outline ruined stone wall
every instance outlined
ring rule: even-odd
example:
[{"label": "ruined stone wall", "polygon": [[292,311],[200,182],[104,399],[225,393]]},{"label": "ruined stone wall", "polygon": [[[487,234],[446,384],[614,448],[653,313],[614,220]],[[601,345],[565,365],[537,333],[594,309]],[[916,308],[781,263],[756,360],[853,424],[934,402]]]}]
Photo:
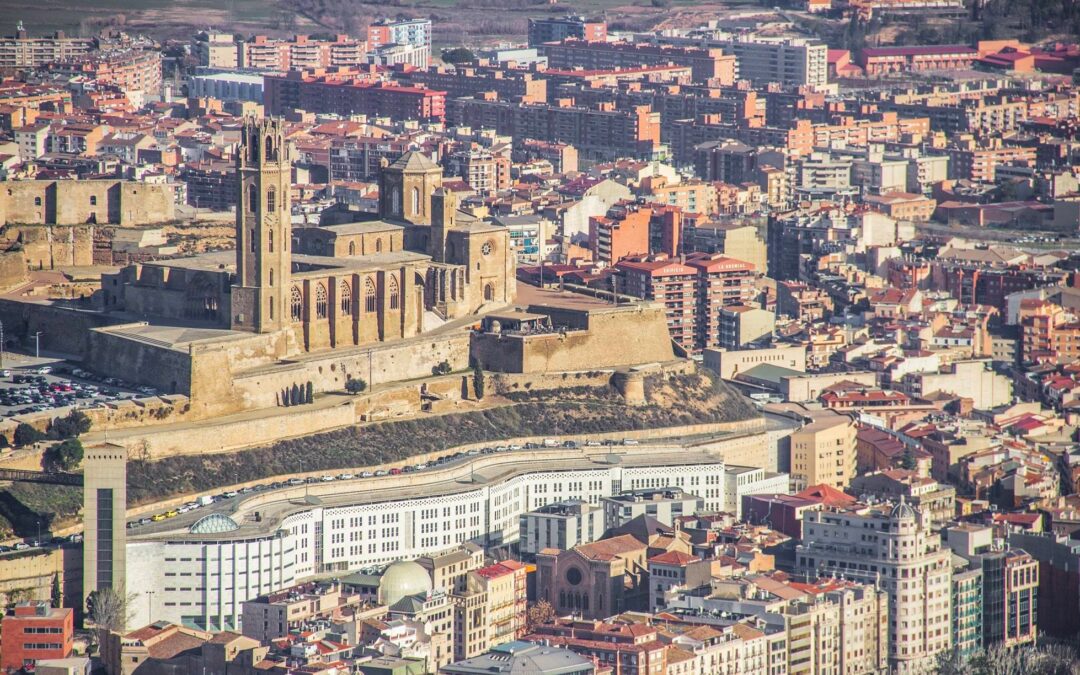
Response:
[{"label": "ruined stone wall", "polygon": [[41,331],[40,342],[42,350],[55,351],[81,359],[87,356],[90,330],[116,323],[117,319],[96,313],[10,299],[0,299],[0,319],[3,323],[5,341],[15,340],[33,350],[35,331]]},{"label": "ruined stone wall", "polygon": [[95,227],[91,225],[73,226],[47,225],[43,226],[28,225],[9,228],[7,236],[17,241],[24,259],[24,266],[37,270],[49,270],[62,267],[79,266],[88,266],[94,264],[94,247]]}]

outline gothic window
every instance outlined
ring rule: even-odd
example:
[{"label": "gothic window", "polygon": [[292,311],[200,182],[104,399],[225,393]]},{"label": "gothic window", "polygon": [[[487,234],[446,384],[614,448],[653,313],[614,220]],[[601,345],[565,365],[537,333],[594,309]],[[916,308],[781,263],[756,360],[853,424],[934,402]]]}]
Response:
[{"label": "gothic window", "polygon": [[376,287],[371,278],[367,278],[365,282],[365,311],[370,312],[376,311],[377,305],[377,296]]},{"label": "gothic window", "polygon": [[249,230],[249,236],[250,242],[249,240],[250,251],[255,253],[256,249],[256,244],[255,229],[253,228]]},{"label": "gothic window", "polygon": [[382,252],[382,240],[381,238],[377,238],[375,244],[375,249],[376,253],[378,253]]},{"label": "gothic window", "polygon": [[327,318],[328,313],[327,294],[326,287],[320,282],[316,287],[316,318],[323,319]]},{"label": "gothic window", "polygon": [[356,253],[356,249],[355,242],[350,242],[348,248],[348,255],[353,257]]},{"label": "gothic window", "polygon": [[274,212],[276,208],[276,189],[272,187],[267,190],[267,212]]},{"label": "gothic window", "polygon": [[493,301],[495,298],[495,291],[493,283],[489,283],[484,285],[483,290],[484,301]]},{"label": "gothic window", "polygon": [[269,319],[272,320],[274,319],[274,309],[273,296],[270,296],[268,300],[269,302]]},{"label": "gothic window", "polygon": [[341,314],[346,315],[351,315],[351,288],[347,281],[342,281],[340,287],[340,302]]},{"label": "gothic window", "polygon": [[269,282],[269,286],[273,287],[274,283],[274,277],[273,268],[268,271]]},{"label": "gothic window", "polygon": [[258,202],[258,193],[255,183],[250,183],[248,190],[248,210],[254,212],[257,210]]},{"label": "gothic window", "polygon": [[398,283],[395,277],[391,275],[389,279],[388,286],[389,301],[390,309],[395,310],[399,308],[399,290]]},{"label": "gothic window", "polygon": [[413,187],[411,191],[412,201],[412,212],[414,215],[421,213],[420,202],[420,192],[417,187]]},{"label": "gothic window", "polygon": [[400,216],[402,208],[401,203],[401,193],[399,187],[396,186],[391,189],[391,211],[392,215]]},{"label": "gothic window", "polygon": [[265,153],[264,160],[269,161],[276,159],[273,142],[271,137],[267,136],[265,140]]},{"label": "gothic window", "polygon": [[272,228],[269,228],[267,232],[268,236],[268,251],[273,253],[274,247],[274,232]]},{"label": "gothic window", "polygon": [[302,319],[303,309],[303,299],[301,291],[297,287],[293,287],[291,294],[291,316],[294,321],[299,321]]}]

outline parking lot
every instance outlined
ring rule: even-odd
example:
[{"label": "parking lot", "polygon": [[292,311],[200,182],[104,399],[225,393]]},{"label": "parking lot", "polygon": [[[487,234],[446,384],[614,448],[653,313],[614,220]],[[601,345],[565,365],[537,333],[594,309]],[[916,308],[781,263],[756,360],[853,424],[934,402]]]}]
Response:
[{"label": "parking lot", "polygon": [[153,390],[140,391],[128,383],[100,376],[64,363],[0,369],[0,417],[8,418],[35,413],[53,412],[58,415],[62,415],[72,408],[84,408],[102,405],[107,402],[156,394]]}]

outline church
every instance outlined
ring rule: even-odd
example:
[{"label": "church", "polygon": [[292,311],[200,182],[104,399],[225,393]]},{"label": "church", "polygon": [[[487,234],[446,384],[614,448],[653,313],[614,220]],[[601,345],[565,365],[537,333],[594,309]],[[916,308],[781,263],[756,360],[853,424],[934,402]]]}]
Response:
[{"label": "church", "polygon": [[379,219],[316,227],[292,228],[290,200],[292,157],[280,119],[247,120],[235,164],[240,192],[236,213],[236,250],[136,264],[102,275],[102,309],[163,323],[281,336],[281,355],[360,346],[416,336],[450,323],[514,302],[516,258],[506,229],[459,211],[455,196],[442,187],[442,169],[422,153],[409,152],[382,168],[379,179]]}]

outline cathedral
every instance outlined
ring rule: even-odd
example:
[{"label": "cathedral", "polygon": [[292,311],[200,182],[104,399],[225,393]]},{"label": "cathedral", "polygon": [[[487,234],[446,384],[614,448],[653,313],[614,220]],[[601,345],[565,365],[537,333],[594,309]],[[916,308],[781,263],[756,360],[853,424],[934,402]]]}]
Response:
[{"label": "cathedral", "polygon": [[379,179],[379,219],[326,226],[292,228],[290,203],[292,153],[279,120],[246,121],[236,162],[240,194],[236,206],[236,250],[131,265],[102,277],[103,309],[162,322],[259,334],[283,334],[293,353],[357,346],[415,336],[445,324],[514,302],[516,258],[506,229],[459,211],[454,194],[442,188],[442,169],[421,153],[409,152],[382,168]]}]

